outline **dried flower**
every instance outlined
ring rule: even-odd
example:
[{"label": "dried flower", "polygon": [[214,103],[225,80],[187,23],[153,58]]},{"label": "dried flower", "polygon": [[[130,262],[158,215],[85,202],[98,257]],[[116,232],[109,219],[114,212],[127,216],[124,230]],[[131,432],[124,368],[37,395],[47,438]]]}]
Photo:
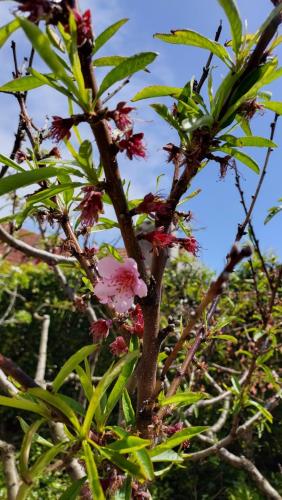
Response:
[{"label": "dried flower", "polygon": [[62,118],[58,116],[52,116],[53,120],[50,129],[50,137],[56,141],[57,142],[59,142],[65,138],[69,140],[71,136],[71,132],[70,131],[73,125],[74,125],[74,121],[73,118]]},{"label": "dried flower", "polygon": [[247,120],[251,120],[256,113],[258,111],[259,111],[263,112],[264,108],[264,106],[256,101],[256,99],[252,99],[247,101],[242,104],[238,110],[238,114],[240,115]]},{"label": "dried flower", "polygon": [[119,102],[115,110],[108,113],[108,117],[114,120],[115,123],[118,129],[122,131],[127,131],[125,130],[131,129],[132,131],[132,126],[133,122],[131,117],[128,115],[135,109],[134,107],[126,106],[126,102]]},{"label": "dried flower", "polygon": [[195,256],[196,256],[199,250],[199,244],[193,235],[192,237],[184,238],[179,238],[178,241],[179,245],[180,243],[181,248],[185,249],[187,252],[191,253]]},{"label": "dried flower", "polygon": [[116,143],[119,148],[121,152],[126,151],[127,156],[131,161],[135,155],[135,157],[140,157],[145,158],[146,156],[146,149],[144,144],[143,141],[144,134],[143,133],[133,134],[131,129],[130,131],[126,132],[125,137],[125,138]]},{"label": "dried flower", "polygon": [[181,422],[177,422],[176,424],[170,425],[166,427],[165,432],[168,436],[171,436],[177,432],[182,430],[184,426],[185,425]]},{"label": "dried flower", "polygon": [[132,308],[129,312],[129,318],[131,322],[131,324],[124,324],[125,329],[131,333],[134,334],[138,335],[139,339],[143,337],[144,327],[144,319],[142,309],[140,305],[141,304],[137,304],[133,310]]},{"label": "dried flower", "polygon": [[154,251],[158,252],[159,249],[167,248],[171,248],[178,242],[177,238],[173,235],[169,233],[165,233],[164,231],[164,227],[160,227],[155,230],[138,236],[139,239],[143,239],[148,241],[152,244],[153,250]]},{"label": "dried flower", "polygon": [[128,352],[128,347],[123,337],[122,336],[118,336],[110,345],[110,349],[112,354],[116,356],[119,356]]},{"label": "dried flower", "polygon": [[99,214],[103,212],[103,208],[102,193],[95,188],[95,186],[88,186],[81,189],[85,194],[83,199],[76,209],[81,211],[81,222],[83,226],[88,227],[92,227],[96,221],[97,224],[99,218]]},{"label": "dried flower", "polygon": [[162,199],[156,195],[149,193],[144,198],[142,202],[135,208],[134,212],[137,213],[145,213],[150,214],[154,213],[158,216],[166,216],[170,215],[172,210],[171,208],[171,204]]},{"label": "dried flower", "polygon": [[23,4],[18,8],[21,12],[29,12],[29,14],[28,18],[31,22],[35,22],[43,18],[49,17],[52,11],[52,6],[49,0],[36,0],[38,1],[31,0],[27,0],[21,3]]},{"label": "dried flower", "polygon": [[108,320],[100,319],[90,324],[90,333],[93,337],[93,342],[97,342],[106,338],[108,338],[107,337],[109,333],[109,329],[112,325],[112,321],[110,320]]},{"label": "dried flower", "polygon": [[131,258],[125,258],[123,263],[119,262],[112,257],[108,256],[100,260],[97,267],[101,280],[95,285],[94,292],[101,303],[110,305],[115,308],[116,312],[121,313],[127,312],[133,305],[135,296],[144,297],[147,295],[147,287],[145,283],[140,277],[135,260]]}]

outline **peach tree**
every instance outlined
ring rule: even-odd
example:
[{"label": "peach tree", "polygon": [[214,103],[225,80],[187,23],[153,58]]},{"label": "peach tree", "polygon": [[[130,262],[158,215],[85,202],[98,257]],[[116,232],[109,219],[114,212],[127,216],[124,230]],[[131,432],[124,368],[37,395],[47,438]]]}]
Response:
[{"label": "peach tree", "polygon": [[[26,72],[18,69],[16,47],[12,42],[15,67],[12,80],[0,86],[0,91],[16,98],[20,109],[18,129],[10,158],[1,153],[0,196],[10,196],[10,214],[1,220],[0,238],[6,244],[50,265],[76,307],[88,315],[93,342],[83,346],[66,361],[52,381],[46,381],[44,375],[34,379],[10,359],[0,354],[1,383],[8,395],[0,396],[1,405],[29,412],[37,416],[30,424],[22,423],[24,435],[17,470],[10,465],[7,469],[10,498],[27,499],[35,482],[46,470],[67,469],[74,482],[61,498],[150,498],[148,486],[174,465],[182,466],[189,460],[201,460],[215,452],[248,472],[265,495],[271,498],[282,498],[248,458],[234,455],[226,448],[257,422],[272,422],[272,411],[279,399],[280,384],[266,363],[279,346],[273,321],[282,272],[270,272],[261,253],[251,219],[273,148],[276,123],[282,111],[282,103],[272,100],[265,88],[282,75],[275,52],[282,38],[276,35],[282,20],[282,3],[277,0],[269,16],[255,34],[246,34],[235,0],[218,0],[230,26],[231,40],[220,44],[221,24],[213,40],[188,29],[154,34],[155,38],[169,44],[191,46],[208,50],[208,61],[199,80],[192,78],[182,87],[151,85],[132,95],[131,103],[119,102],[114,107],[110,102],[137,72],[147,70],[157,57],[157,52],[142,52],[128,56],[99,56],[99,52],[128,20],[123,18],[95,37],[89,10],[81,12],[77,1],[18,0],[13,19],[0,29],[0,47],[18,29],[33,47]],[[186,317],[174,306],[166,318],[161,315],[164,275],[173,248],[196,258],[200,246],[191,230],[191,212],[181,210],[192,196],[187,193],[198,173],[217,162],[223,177],[230,166],[236,173],[236,183],[245,213],[221,273],[202,288],[198,302]],[[213,404],[211,396],[204,391],[194,391],[192,381],[193,367],[207,359],[204,371],[210,379],[207,353],[219,341],[236,342],[235,336],[224,333],[225,320],[215,322],[217,306],[235,268],[245,257],[251,259],[252,245],[240,243],[247,230],[259,258],[267,285],[262,300],[257,289],[261,330],[254,335],[255,346],[240,353],[247,361],[243,375],[219,386],[214,378],[212,383],[224,405],[215,424],[209,427],[196,418],[195,426],[188,419],[202,405]],[[156,102],[150,106],[177,133],[178,141],[164,143],[172,169],[170,190],[165,197],[157,193],[144,193],[143,199],[131,199],[127,180],[121,177],[119,166],[125,154],[129,160],[146,157],[144,134],[135,130],[133,115],[135,102],[171,97],[171,106]],[[68,103],[68,116],[53,116],[51,124],[42,129],[35,124],[27,109],[27,92],[40,92],[45,85]],[[126,252],[125,258],[106,240],[98,249],[90,244],[90,233],[113,228],[120,232]],[[38,224],[46,248],[36,248],[17,238],[17,232],[28,217]],[[252,116],[264,109],[275,112],[269,138],[252,135],[251,124]],[[114,361],[96,383],[93,378],[98,356],[110,330],[116,337],[109,347]],[[237,161],[258,176],[257,189],[248,208],[241,185]],[[260,369],[268,379],[273,389],[266,399],[251,397],[252,380]],[[62,386],[73,372],[79,378],[82,394],[79,402],[65,396]],[[80,269],[79,293],[69,286],[64,271],[64,266]],[[261,170],[255,160],[244,151],[245,147],[266,148],[266,160]],[[225,75],[215,91],[211,63],[217,57],[225,69]],[[38,437],[47,448],[34,463],[30,462],[31,445]],[[222,415],[231,414],[230,429],[223,438],[219,437]],[[35,52],[49,69],[47,73],[40,72],[32,65]],[[52,243],[46,236],[45,225],[55,228],[59,237]],[[189,453],[191,438],[201,439],[203,449]],[[39,430],[47,425],[53,445],[48,447]],[[15,192],[28,187],[29,194],[16,197]],[[83,139],[87,125],[93,140]],[[256,287],[256,269],[251,260],[254,283]],[[99,317],[92,306],[99,303]]]}]

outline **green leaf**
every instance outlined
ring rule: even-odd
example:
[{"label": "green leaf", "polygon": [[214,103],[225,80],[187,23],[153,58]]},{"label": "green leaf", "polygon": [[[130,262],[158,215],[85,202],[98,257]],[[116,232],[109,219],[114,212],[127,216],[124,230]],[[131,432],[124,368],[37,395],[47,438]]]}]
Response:
[{"label": "green leaf", "polygon": [[52,384],[53,389],[56,393],[63,384],[65,380],[72,371],[76,369],[79,364],[86,358],[92,354],[93,354],[97,347],[96,345],[92,344],[91,345],[85,346],[79,350],[68,359],[64,364],[57,375]]},{"label": "green leaf", "polygon": [[38,203],[54,196],[70,189],[70,188],[74,188],[84,185],[81,183],[77,183],[72,182],[64,184],[60,184],[57,186],[53,186],[49,188],[47,188],[43,190],[38,193],[36,193],[28,198],[28,202],[29,204],[33,204]]},{"label": "green leaf", "polygon": [[219,140],[226,141],[228,146],[243,147],[259,147],[276,148],[277,146],[274,142],[266,138],[261,137],[257,136],[248,136],[240,137],[240,138],[230,135],[226,134],[219,137],[218,138]]},{"label": "green leaf", "polygon": [[20,26],[19,21],[18,19],[15,19],[9,23],[5,25],[0,28],[0,48],[3,46],[12,33],[16,31],[19,27]]},{"label": "green leaf", "polygon": [[208,50],[217,56],[225,63],[230,66],[233,63],[226,49],[219,43],[205,37],[197,32],[189,30],[176,30],[171,32],[171,34],[166,34],[158,33],[154,35],[154,38],[157,38],[165,42],[173,44],[177,44],[193,46]]},{"label": "green leaf", "polygon": [[30,426],[28,428],[25,434],[21,447],[19,459],[19,467],[22,479],[23,477],[26,482],[29,478],[28,472],[28,465],[30,453],[32,442],[37,431],[44,421],[45,420],[41,419],[35,422]]},{"label": "green leaf", "polygon": [[0,154],[0,162],[9,167],[13,168],[18,171],[20,172],[24,172],[25,170],[19,165],[11,159],[8,157],[2,154]]},{"label": "green leaf", "polygon": [[167,123],[175,129],[176,129],[179,135],[182,140],[186,140],[186,137],[180,125],[169,110],[164,104],[159,104],[155,103],[157,104],[152,104],[151,106]]},{"label": "green leaf", "polygon": [[60,496],[59,500],[76,500],[82,487],[85,482],[87,478],[87,476],[84,476],[84,477],[73,482],[70,487],[68,487],[66,491]]},{"label": "green leaf", "polygon": [[128,18],[124,18],[108,27],[99,35],[97,37],[95,41],[94,49],[93,50],[93,54],[95,54],[108,40],[112,38],[123,25],[128,22]]},{"label": "green leaf", "polygon": [[130,460],[126,459],[124,456],[112,451],[109,449],[105,447],[101,448],[100,449],[100,453],[106,458],[113,463],[122,470],[128,473],[137,478],[142,479],[146,479],[146,476],[145,478],[143,472],[141,469],[139,464],[134,463]]},{"label": "green leaf", "polygon": [[[0,87],[0,92],[21,92],[28,91],[33,89],[38,88],[44,85],[44,82],[36,77],[31,75],[27,75],[29,76],[25,76],[14,79],[8,82]],[[50,78],[53,74],[49,73],[51,74],[46,75],[42,75],[45,77],[49,76]]]},{"label": "green leaf", "polygon": [[84,452],[87,472],[87,474],[91,491],[95,500],[105,500],[105,498],[101,484],[99,478],[97,469],[92,450],[89,444],[85,441],[82,442]]},{"label": "green leaf", "polygon": [[76,176],[80,173],[73,168],[65,167],[46,167],[44,168],[39,168],[31,171],[27,171],[23,173],[15,174],[4,178],[0,180],[0,196],[16,190],[20,188],[25,187],[49,178],[60,175],[60,173],[72,173],[76,172]]},{"label": "green leaf", "polygon": [[149,86],[144,88],[135,95],[131,100],[131,101],[135,102],[144,99],[159,97],[165,96],[178,97],[180,96],[183,89],[182,88],[165,86],[161,85],[156,85],[152,86]]},{"label": "green leaf", "polygon": [[265,108],[275,112],[276,114],[281,115],[282,115],[282,102],[269,101],[265,101],[262,103],[264,107]]},{"label": "green leaf", "polygon": [[219,151],[221,151],[235,158],[246,165],[252,170],[256,173],[259,174],[260,170],[258,164],[249,156],[248,155],[230,147],[226,146],[222,146],[222,147],[216,149]]},{"label": "green leaf", "polygon": [[219,3],[224,10],[229,22],[232,35],[232,42],[234,53],[238,54],[241,45],[242,37],[242,23],[238,9],[237,4],[235,0],[218,0]]},{"label": "green leaf", "polygon": [[144,478],[149,481],[153,481],[154,479],[154,470],[151,458],[149,453],[147,449],[143,449],[133,453],[133,455],[137,463],[139,464],[141,472]]},{"label": "green leaf", "polygon": [[278,205],[280,206],[272,207],[268,210],[268,214],[264,221],[265,226],[274,216],[275,216],[282,211],[282,205]]},{"label": "green leaf", "polygon": [[93,395],[93,387],[92,382],[91,380],[83,369],[78,365],[75,369],[79,377],[80,382],[82,386],[87,399],[90,401]]},{"label": "green leaf", "polygon": [[11,398],[11,397],[0,396],[0,405],[9,407],[23,410],[37,414],[38,414],[48,419],[49,415],[48,409],[44,407],[44,406],[22,398],[16,397]]},{"label": "green leaf", "polygon": [[72,92],[74,92],[77,97],[79,97],[79,93],[76,87],[71,78],[67,74],[63,64],[52,48],[49,40],[46,34],[41,31],[35,24],[24,18],[18,18],[21,26],[25,33],[27,37],[36,51],[47,65],[52,71],[56,77],[65,83],[68,89]]},{"label": "green leaf", "polygon": [[83,423],[82,430],[84,436],[88,436],[91,426],[94,415],[100,403],[100,401],[108,387],[119,374],[124,365],[130,362],[134,359],[139,355],[139,351],[135,351],[129,353],[121,358],[115,365],[110,367],[106,372],[102,378],[97,385],[91,400],[88,407],[85,418]]},{"label": "green leaf", "polygon": [[234,336],[230,335],[227,335],[223,334],[221,335],[215,335],[209,336],[209,339],[214,339],[225,340],[233,343],[236,344],[238,343],[238,341]]},{"label": "green leaf", "polygon": [[271,413],[263,406],[259,403],[251,400],[248,405],[249,406],[253,406],[271,423],[273,423],[273,417]]},{"label": "green leaf", "polygon": [[199,401],[208,397],[208,395],[204,393],[188,392],[181,392],[183,393],[178,393],[170,397],[165,398],[160,401],[160,406],[165,406],[173,404],[176,405],[188,405],[193,404]]},{"label": "green leaf", "polygon": [[122,394],[122,405],[123,413],[125,420],[126,424],[129,426],[134,426],[135,424],[135,414],[130,397],[127,390],[125,388]]},{"label": "green leaf", "polygon": [[124,438],[107,445],[107,449],[122,454],[126,454],[134,452],[132,451],[137,451],[142,449],[151,444],[150,440],[143,439],[137,436],[126,436]]},{"label": "green leaf", "polygon": [[127,58],[126,60],[121,63],[109,72],[103,80],[98,93],[98,97],[99,97],[114,84],[121,80],[128,77],[141,70],[144,69],[156,59],[157,53],[151,52],[143,52]]},{"label": "green leaf", "polygon": [[181,455],[172,450],[167,450],[160,454],[153,457],[152,456],[152,461],[153,463],[158,462],[162,462],[179,463],[183,462],[183,459]]},{"label": "green leaf", "polygon": [[197,189],[185,197],[178,203],[177,207],[181,206],[182,205],[188,201],[199,195],[202,191],[199,187],[198,189]]},{"label": "green leaf", "polygon": [[209,427],[203,426],[199,426],[197,427],[190,427],[176,433],[171,437],[164,442],[154,448],[149,452],[151,457],[159,455],[165,451],[173,448],[179,445],[186,440],[190,439],[195,436],[203,432],[207,431]]},{"label": "green leaf", "polygon": [[104,57],[98,58],[93,60],[93,65],[97,67],[116,66],[120,64],[120,63],[124,61],[129,57],[125,56],[106,56]]},{"label": "green leaf", "polygon": [[78,420],[74,412],[70,406],[57,394],[53,394],[48,391],[43,389],[39,387],[34,387],[36,388],[29,389],[27,393],[43,401],[52,407],[56,408],[59,412],[66,416],[67,418],[73,425],[76,430],[80,430],[80,425]]},{"label": "green leaf", "polygon": [[97,423],[101,424],[105,424],[105,423],[109,417],[119,400],[130,377],[134,370],[136,363],[136,358],[129,362],[122,368],[121,373],[118,378],[108,398],[104,411],[102,415],[102,421]]}]

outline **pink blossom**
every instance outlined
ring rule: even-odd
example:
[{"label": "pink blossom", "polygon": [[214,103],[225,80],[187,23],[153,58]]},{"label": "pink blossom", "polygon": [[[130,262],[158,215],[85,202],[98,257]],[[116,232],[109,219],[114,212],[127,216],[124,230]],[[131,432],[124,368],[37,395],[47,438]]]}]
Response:
[{"label": "pink blossom", "polygon": [[146,149],[144,144],[143,141],[144,134],[143,133],[133,134],[131,129],[130,131],[126,132],[126,137],[118,142],[117,145],[119,148],[121,152],[126,151],[127,156],[131,161],[135,155],[135,157],[140,157],[145,158],[146,156]]},{"label": "pink blossom", "polygon": [[135,108],[128,106],[126,106],[126,102],[119,102],[115,110],[108,113],[109,118],[113,119],[118,129],[122,131],[125,131],[129,129],[132,129],[132,125],[133,123],[132,119],[129,115]]},{"label": "pink blossom", "polygon": [[118,336],[115,340],[115,341],[110,344],[110,349],[113,355],[118,356],[120,355],[128,352],[128,347],[123,337],[122,336]]},{"label": "pink blossom", "polygon": [[110,256],[108,256],[100,260],[98,264],[98,271],[101,279],[95,286],[94,291],[100,302],[104,304],[107,304],[115,308],[116,312],[121,313],[127,312],[133,305],[135,296],[144,297],[147,295],[147,287],[144,281],[140,278],[135,260],[131,258],[126,258],[122,263]]},{"label": "pink blossom", "polygon": [[82,190],[85,194],[83,199],[79,205],[78,204],[77,210],[81,210],[81,221],[83,226],[88,227],[92,227],[96,221],[97,224],[99,218],[99,214],[104,212],[103,211],[102,193],[95,188],[95,186],[85,186]]},{"label": "pink blossom", "polygon": [[90,327],[90,332],[93,337],[93,342],[97,342],[103,339],[107,338],[107,337],[109,333],[109,329],[112,325],[112,321],[110,320],[99,319],[91,324]]}]

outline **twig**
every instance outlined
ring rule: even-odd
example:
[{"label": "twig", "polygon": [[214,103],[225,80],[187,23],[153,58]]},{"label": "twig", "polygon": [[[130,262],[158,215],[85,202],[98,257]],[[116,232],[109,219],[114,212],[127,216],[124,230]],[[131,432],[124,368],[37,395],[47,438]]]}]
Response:
[{"label": "twig", "polygon": [[[212,282],[206,294],[197,308],[194,315],[190,320],[184,329],[181,337],[175,345],[172,351],[166,360],[164,366],[162,373],[162,377],[164,377],[168,371],[169,368],[176,358],[177,355],[190,333],[193,329],[207,307],[212,302],[222,293],[223,286],[229,281],[230,275],[234,270],[235,266],[243,259],[251,254],[251,250],[250,247],[243,247],[240,252],[236,246],[233,246],[229,255],[229,261],[222,272],[214,282]],[[200,346],[205,337],[202,326],[198,331],[198,332],[194,341],[186,356],[185,360],[177,377],[178,382],[174,384],[178,386],[184,375],[199,346]],[[174,388],[170,390],[175,390]]]},{"label": "twig", "polygon": [[275,500],[281,500],[282,497],[280,495],[269,482],[256,467],[254,464],[243,455],[239,457],[225,449],[221,448],[218,452],[219,456],[225,461],[234,467],[245,470],[255,483],[258,488],[267,498]]},{"label": "twig", "polygon": [[[256,190],[252,197],[252,201],[243,223],[239,225],[237,233],[235,240],[237,242],[241,239],[249,222],[256,202],[262,186],[266,173],[271,154],[273,150],[271,147],[269,147],[266,156],[264,164],[260,176]],[[276,113],[274,119],[270,127],[271,127],[270,140],[274,140],[275,131],[277,123],[278,117]]]},{"label": "twig", "polygon": [[[196,90],[198,94],[199,94],[209,74],[210,68],[211,63],[213,58],[214,53],[210,53],[206,64],[204,68],[203,67],[203,72],[199,82]],[[214,40],[215,40],[217,43],[219,39],[222,31],[222,21],[220,21],[220,23],[216,32]]]},{"label": "twig", "polygon": [[113,97],[118,93],[129,83],[130,83],[130,79],[128,78],[124,80],[113,92],[109,93],[107,97],[102,101],[102,105],[104,105]]}]

